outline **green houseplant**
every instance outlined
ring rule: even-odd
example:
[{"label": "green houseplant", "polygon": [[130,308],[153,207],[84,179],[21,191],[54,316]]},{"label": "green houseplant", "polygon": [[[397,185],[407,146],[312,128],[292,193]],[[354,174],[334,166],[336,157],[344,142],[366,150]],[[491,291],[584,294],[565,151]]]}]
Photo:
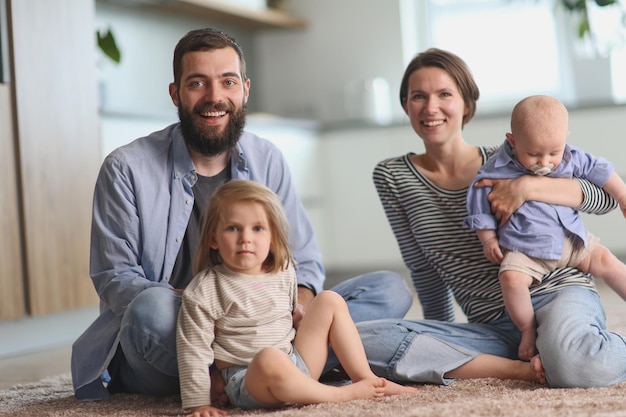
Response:
[{"label": "green houseplant", "polygon": [[102,31],[98,30],[96,32],[97,44],[99,48],[104,54],[107,57],[115,63],[118,64],[121,62],[121,53],[118,47],[113,33],[110,28],[106,28],[108,29]]},{"label": "green houseplant", "polygon": [[[578,33],[578,37],[582,39],[583,38],[590,33],[590,24],[586,0],[560,0],[561,5],[568,11],[579,15]],[[602,7],[619,4],[619,0],[594,0],[597,5]]]}]

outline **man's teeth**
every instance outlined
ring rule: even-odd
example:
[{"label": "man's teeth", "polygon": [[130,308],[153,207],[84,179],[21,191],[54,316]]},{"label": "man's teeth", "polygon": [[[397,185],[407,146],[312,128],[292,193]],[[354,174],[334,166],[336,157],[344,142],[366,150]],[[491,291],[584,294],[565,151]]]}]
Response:
[{"label": "man's teeth", "polygon": [[205,117],[217,117],[225,115],[226,113],[225,111],[221,111],[219,112],[206,112],[201,114]]},{"label": "man's teeth", "polygon": [[425,121],[423,122],[425,126],[431,127],[441,125],[443,124],[443,120],[439,120],[435,121]]}]

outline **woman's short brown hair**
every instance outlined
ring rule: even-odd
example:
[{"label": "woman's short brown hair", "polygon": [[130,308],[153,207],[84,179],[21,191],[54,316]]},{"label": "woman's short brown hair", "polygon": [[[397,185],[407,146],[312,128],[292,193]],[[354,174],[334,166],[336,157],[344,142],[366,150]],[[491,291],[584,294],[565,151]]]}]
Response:
[{"label": "woman's short brown hair", "polygon": [[462,96],[467,109],[467,113],[463,119],[463,126],[471,120],[475,114],[476,110],[477,101],[479,97],[479,89],[466,63],[459,57],[451,52],[435,48],[431,48],[420,53],[413,58],[406,68],[401,82],[399,98],[402,106],[404,107],[408,98],[408,85],[410,76],[416,71],[425,67],[434,67],[442,69],[448,73],[455,82]]}]

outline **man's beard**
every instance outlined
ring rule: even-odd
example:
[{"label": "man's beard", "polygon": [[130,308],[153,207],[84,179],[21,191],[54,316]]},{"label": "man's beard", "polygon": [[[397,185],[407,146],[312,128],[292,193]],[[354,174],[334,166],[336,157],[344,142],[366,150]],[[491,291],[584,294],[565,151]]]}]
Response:
[{"label": "man's beard", "polygon": [[[178,106],[178,111],[181,129],[185,142],[190,149],[204,156],[215,156],[231,150],[235,147],[243,131],[246,117],[246,106],[244,102],[239,110],[225,103],[219,103],[212,105],[199,105],[190,112],[181,105]],[[227,111],[229,116],[229,121],[221,134],[220,132],[221,126],[209,126],[196,122],[195,119],[199,113],[211,111]]]}]

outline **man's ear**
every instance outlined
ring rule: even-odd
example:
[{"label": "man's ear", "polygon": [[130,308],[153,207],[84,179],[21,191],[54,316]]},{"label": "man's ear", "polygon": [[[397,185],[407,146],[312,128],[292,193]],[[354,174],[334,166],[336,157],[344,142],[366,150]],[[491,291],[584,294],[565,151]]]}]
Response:
[{"label": "man's ear", "polygon": [[169,86],[169,94],[173,103],[174,103],[177,108],[179,105],[178,93],[178,89],[175,83],[170,83]]},{"label": "man's ear", "polygon": [[244,96],[244,103],[247,103],[249,95],[251,83],[249,77],[244,83],[243,85],[244,91],[243,90]]}]

